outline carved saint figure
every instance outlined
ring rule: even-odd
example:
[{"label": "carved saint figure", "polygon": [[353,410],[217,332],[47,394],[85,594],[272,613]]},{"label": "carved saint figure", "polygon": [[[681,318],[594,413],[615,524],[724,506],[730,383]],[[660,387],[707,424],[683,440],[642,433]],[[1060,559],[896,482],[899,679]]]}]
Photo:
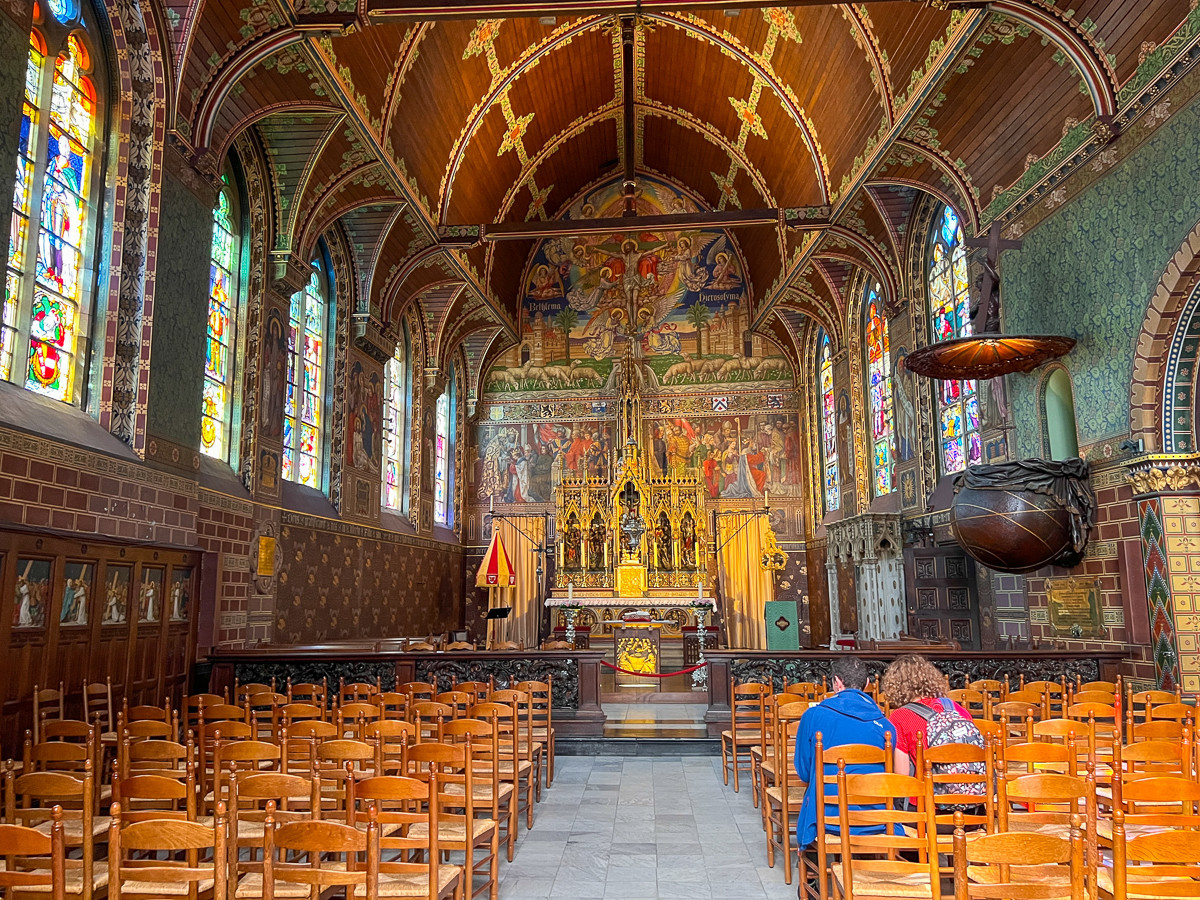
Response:
[{"label": "carved saint figure", "polygon": [[589,569],[597,570],[604,567],[604,549],[607,538],[607,530],[601,520],[597,517],[591,524],[588,535],[589,560],[588,565]]}]

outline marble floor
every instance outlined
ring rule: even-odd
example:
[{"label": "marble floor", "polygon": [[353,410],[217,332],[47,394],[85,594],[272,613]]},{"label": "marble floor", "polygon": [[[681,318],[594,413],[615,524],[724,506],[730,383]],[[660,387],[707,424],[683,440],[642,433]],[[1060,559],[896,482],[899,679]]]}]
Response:
[{"label": "marble floor", "polygon": [[501,900],[546,900],[553,897],[574,900],[651,900],[655,898],[754,900],[789,900],[796,897],[796,887],[784,885],[782,868],[768,869],[760,813],[753,807],[748,787],[738,794],[722,783],[719,758],[557,757],[555,782],[536,807],[534,828],[528,834],[522,829],[513,864],[501,863]]},{"label": "marble floor", "polygon": [[704,717],[708,710],[707,704],[654,703],[611,703],[605,702],[602,707],[607,718],[604,729],[604,737],[702,738],[708,737]]}]

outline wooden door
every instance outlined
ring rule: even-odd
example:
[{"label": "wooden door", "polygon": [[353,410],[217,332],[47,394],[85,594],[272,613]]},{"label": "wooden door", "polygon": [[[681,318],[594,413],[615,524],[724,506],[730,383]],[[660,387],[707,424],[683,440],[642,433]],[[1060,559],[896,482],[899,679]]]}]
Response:
[{"label": "wooden door", "polygon": [[906,582],[909,632],[920,639],[944,641],[953,640],[959,642],[963,649],[979,649],[978,605],[973,561],[958,547],[918,547],[906,548]]}]

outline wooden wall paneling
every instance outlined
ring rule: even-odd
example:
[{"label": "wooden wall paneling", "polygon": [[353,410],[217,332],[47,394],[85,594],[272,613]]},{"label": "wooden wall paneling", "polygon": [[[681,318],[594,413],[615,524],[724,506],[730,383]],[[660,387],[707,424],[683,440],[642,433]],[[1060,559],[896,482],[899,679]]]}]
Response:
[{"label": "wooden wall paneling", "polygon": [[[31,726],[33,685],[57,687],[61,680],[67,693],[67,716],[79,717],[82,684],[112,678],[115,698],[129,697],[130,703],[161,703],[168,694],[177,705],[182,699],[194,653],[195,601],[199,591],[200,553],[88,543],[29,534],[0,532],[0,652],[5,660],[0,700],[3,704],[0,744],[4,757],[18,752],[23,731]],[[150,598],[141,587],[147,583],[143,575],[153,576],[155,621],[139,621],[140,605]],[[20,626],[26,585],[17,583],[27,573],[35,585],[28,588],[34,610],[26,603],[25,618],[36,624]],[[177,585],[185,615],[172,618]]]}]

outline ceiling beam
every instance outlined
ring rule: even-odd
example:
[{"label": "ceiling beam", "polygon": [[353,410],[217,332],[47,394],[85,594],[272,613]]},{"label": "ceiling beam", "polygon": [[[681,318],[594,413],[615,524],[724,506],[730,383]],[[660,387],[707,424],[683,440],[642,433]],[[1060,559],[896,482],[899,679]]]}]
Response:
[{"label": "ceiling beam", "polygon": [[[768,209],[697,212],[649,216],[630,216],[600,219],[517,222],[478,226],[478,240],[489,242],[597,234],[619,234],[643,231],[680,231],[694,229],[775,226],[783,225],[796,229],[816,230],[828,227],[830,223],[830,207],[802,207],[788,210]],[[475,229],[470,227],[471,236],[475,237]]]},{"label": "ceiling beam", "polygon": [[[412,21],[493,18],[513,18],[589,14],[609,15],[638,14],[645,12],[690,10],[707,8],[726,9],[746,9],[761,8],[764,3],[745,0],[648,0],[632,3],[627,0],[569,0],[563,3],[549,3],[538,0],[494,0],[488,3],[477,0],[445,0],[441,3],[426,3],[409,0],[366,0],[367,15],[373,20]],[[905,0],[922,5],[983,6],[979,0]],[[833,0],[791,0],[789,6],[837,6]],[[895,2],[895,0],[863,0],[863,2]]]}]

